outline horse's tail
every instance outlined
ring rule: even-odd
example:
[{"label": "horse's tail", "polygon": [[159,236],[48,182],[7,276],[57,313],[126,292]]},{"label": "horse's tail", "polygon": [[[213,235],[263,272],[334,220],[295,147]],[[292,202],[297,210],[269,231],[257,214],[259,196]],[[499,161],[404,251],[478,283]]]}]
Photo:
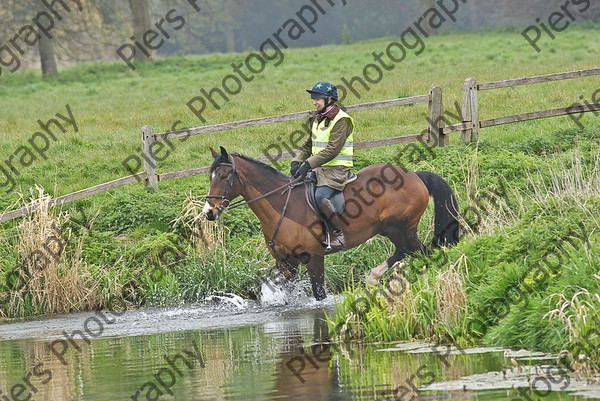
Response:
[{"label": "horse's tail", "polygon": [[449,184],[441,177],[434,173],[426,171],[417,171],[416,173],[423,182],[434,200],[434,231],[433,246],[449,246],[458,243],[459,237],[458,232],[459,224],[457,219],[458,213],[457,201]]}]

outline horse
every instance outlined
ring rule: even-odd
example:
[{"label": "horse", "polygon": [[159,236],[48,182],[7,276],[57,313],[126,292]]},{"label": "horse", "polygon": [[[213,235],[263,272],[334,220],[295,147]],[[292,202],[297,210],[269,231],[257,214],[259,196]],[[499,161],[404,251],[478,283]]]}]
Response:
[{"label": "horse", "polygon": [[[217,220],[227,207],[231,208],[247,204],[258,218],[270,252],[276,261],[276,266],[287,279],[295,279],[298,264],[305,264],[309,276],[314,297],[318,301],[326,299],[324,269],[325,248],[322,244],[326,235],[325,228],[317,214],[309,205],[306,199],[304,185],[262,162],[237,153],[229,154],[222,146],[220,154],[211,148],[214,161],[210,169],[210,183],[203,210],[204,216],[211,221]],[[431,172],[423,171],[412,172],[402,167],[389,164],[376,164],[365,167],[357,173],[357,179],[347,184],[344,190],[346,205],[341,217],[347,249],[358,246],[377,234],[388,237],[395,246],[395,254],[371,270],[367,283],[375,285],[388,268],[408,255],[426,250],[417,233],[419,222],[428,205],[430,195],[434,200],[434,225],[433,246],[450,246],[458,243],[457,203],[452,189],[443,178]],[[236,202],[231,202],[239,196],[243,199]]]}]

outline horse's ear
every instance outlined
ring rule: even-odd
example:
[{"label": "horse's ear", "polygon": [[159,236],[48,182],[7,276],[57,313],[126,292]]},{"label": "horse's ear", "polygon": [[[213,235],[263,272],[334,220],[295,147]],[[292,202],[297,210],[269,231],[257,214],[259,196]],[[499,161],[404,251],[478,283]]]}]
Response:
[{"label": "horse's ear", "polygon": [[221,157],[222,156],[224,160],[228,160],[229,158],[229,156],[227,152],[223,146],[220,146],[221,153]]},{"label": "horse's ear", "polygon": [[211,146],[210,150],[213,157],[214,158],[218,157],[219,153],[217,153]]}]

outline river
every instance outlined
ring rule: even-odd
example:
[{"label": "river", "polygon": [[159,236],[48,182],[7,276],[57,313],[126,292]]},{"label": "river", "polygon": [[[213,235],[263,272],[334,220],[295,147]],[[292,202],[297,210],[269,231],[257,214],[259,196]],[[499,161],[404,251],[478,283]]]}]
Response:
[{"label": "river", "polygon": [[583,397],[600,397],[597,386],[576,382],[573,373],[551,366],[554,359],[547,355],[498,349],[459,349],[416,342],[382,343],[354,342],[341,344],[331,342],[324,317],[335,313],[335,298],[329,297],[323,303],[304,296],[296,296],[286,304],[248,301],[225,295],[203,304],[164,308],[137,309],[119,313],[105,311],[54,316],[42,319],[15,321],[0,325],[0,400],[61,400],[385,400],[449,399],[471,400],[577,400]]}]

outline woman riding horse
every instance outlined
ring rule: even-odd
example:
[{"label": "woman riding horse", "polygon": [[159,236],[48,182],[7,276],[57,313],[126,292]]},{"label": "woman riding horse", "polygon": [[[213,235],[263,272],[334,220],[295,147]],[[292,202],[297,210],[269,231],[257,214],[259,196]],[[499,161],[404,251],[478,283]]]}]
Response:
[{"label": "woman riding horse", "polygon": [[[304,187],[295,185],[287,176],[261,162],[240,154],[229,154],[222,146],[220,154],[211,149],[214,159],[210,172],[210,186],[203,212],[209,221],[218,219],[225,208],[247,204],[258,218],[270,252],[276,260],[277,266],[290,280],[294,277],[299,263],[306,264],[315,298],[320,301],[326,297],[324,285],[324,260],[325,250],[322,244],[326,234],[318,216],[310,207],[304,195]],[[375,284],[384,272],[396,262],[408,255],[423,250],[423,245],[417,235],[418,223],[427,206],[430,194],[434,199],[434,246],[451,245],[458,242],[457,206],[452,190],[442,178],[431,172],[420,171],[415,173],[391,164],[375,164],[358,171],[356,180],[346,185],[344,192],[346,207],[340,218],[348,249],[358,246],[377,234],[387,236],[396,247],[394,254],[371,271],[368,282]],[[232,204],[232,200],[241,195],[243,200]]]},{"label": "woman riding horse", "polygon": [[[331,226],[331,251],[337,251],[358,246],[377,234],[387,236],[397,248],[392,256],[372,270],[368,282],[374,285],[387,269],[407,255],[423,250],[423,245],[417,235],[419,221],[427,206],[430,194],[434,199],[435,218],[433,245],[454,245],[458,240],[457,204],[452,190],[446,181],[434,173],[422,171],[414,172],[389,164],[379,164],[366,167],[357,173],[355,179],[349,180],[349,172],[352,165],[354,121],[334,103],[338,100],[336,87],[328,82],[318,82],[309,92],[318,111],[311,119],[311,135],[302,146],[300,156],[292,162],[291,173],[293,180],[273,168],[246,156],[228,153],[222,146],[220,154],[211,149],[214,160],[210,170],[210,186],[203,212],[209,220],[217,220],[225,208],[248,204],[259,220],[270,252],[276,260],[277,266],[287,279],[294,279],[299,263],[306,264],[315,298],[320,301],[326,297],[324,285],[324,255],[330,251],[323,246],[327,232],[320,218],[306,201],[304,185],[298,185],[311,169],[316,169],[317,183],[316,199],[322,213]],[[345,208],[339,215],[330,200],[336,192],[344,190]],[[232,204],[231,200],[241,195],[243,200]]]},{"label": "woman riding horse", "polygon": [[[316,174],[317,186],[315,194],[316,204],[331,228],[329,231],[330,237],[329,243],[325,244],[327,253],[344,250],[343,224],[331,199],[337,192],[343,191],[350,175],[350,170],[353,165],[353,132],[355,125],[353,119],[335,103],[338,99],[338,92],[336,86],[329,82],[322,81],[315,84],[312,89],[306,91],[310,94],[317,112],[308,120],[312,131],[300,149],[299,155],[292,161],[290,172],[294,178],[306,176],[309,170],[314,169]],[[303,160],[304,164],[299,166]]]}]

